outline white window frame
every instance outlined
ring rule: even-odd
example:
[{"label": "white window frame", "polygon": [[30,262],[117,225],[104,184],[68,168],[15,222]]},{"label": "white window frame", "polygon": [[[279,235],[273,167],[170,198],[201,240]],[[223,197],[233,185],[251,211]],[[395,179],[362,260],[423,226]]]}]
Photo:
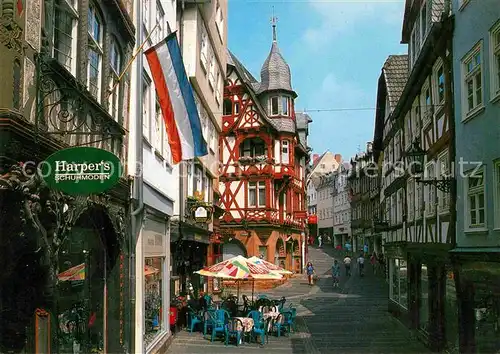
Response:
[{"label": "white window frame", "polygon": [[164,34],[164,26],[165,12],[161,3],[159,0],[157,0],[156,3],[156,23],[157,27],[155,31],[156,33],[156,41],[159,42],[164,39],[165,35]]},{"label": "white window frame", "polygon": [[[275,116],[279,115],[280,111],[280,101],[279,96],[271,96],[269,100],[269,115],[271,116]],[[276,104],[276,110],[272,109],[274,108],[273,102],[277,103]]]},{"label": "white window frame", "polygon": [[[424,0],[422,6],[420,10],[420,17],[419,15],[420,21],[420,27],[421,43],[423,44],[430,29],[430,24],[428,20],[429,18],[429,8],[427,3],[428,2]],[[425,31],[424,28],[424,23],[425,25]],[[424,12],[424,8],[425,10],[425,15]]]},{"label": "white window frame", "polygon": [[[143,138],[150,142],[151,136],[150,131],[151,126],[150,122],[151,108],[152,82],[151,79],[145,70],[143,72],[143,81],[142,85],[143,103]],[[146,86],[146,88],[143,87]]]},{"label": "white window frame", "polygon": [[409,149],[411,145],[412,141],[412,134],[411,117],[411,113],[409,112],[407,112],[405,117],[404,124],[404,128],[405,150]]},{"label": "white window frame", "polygon": [[220,106],[222,98],[221,93],[221,75],[220,70],[217,69],[216,71],[215,88],[215,96],[217,104]]},{"label": "white window frame", "polygon": [[215,18],[216,26],[221,42],[224,42],[224,18],[220,4],[219,0],[217,0],[216,5],[216,14]]},{"label": "white window frame", "polygon": [[433,111],[432,90],[428,80],[426,78],[424,86],[422,86],[420,98],[421,102],[420,103],[421,108],[420,110],[422,117],[422,122],[423,120],[422,127],[424,130],[428,125],[432,123],[433,119]]},{"label": "white window frame", "polygon": [[[490,72],[490,97],[493,102],[500,98],[500,19],[490,30],[489,36],[490,38],[490,61],[491,65]],[[498,40],[498,43],[495,42]]]},{"label": "white window frame", "polygon": [[281,114],[285,116],[289,116],[290,114],[290,109],[289,104],[290,102],[289,97],[285,96],[282,96],[281,99]]},{"label": "white window frame", "polygon": [[[433,95],[432,100],[437,107],[436,107],[435,111],[439,111],[442,107],[445,101],[446,82],[444,72],[444,66],[443,62],[441,58],[436,60],[433,68],[432,81],[432,93]],[[441,100],[439,97],[440,83],[438,74],[441,69],[443,73],[443,97]]]},{"label": "white window frame", "polygon": [[407,208],[407,220],[409,221],[413,221],[415,213],[415,181],[412,177],[407,180],[407,198],[406,202]]},{"label": "white window frame", "polygon": [[209,85],[213,92],[215,89],[215,72],[216,60],[215,56],[214,51],[210,44],[209,45],[208,49],[209,57],[209,69],[208,76]]},{"label": "white window frame", "polygon": [[290,164],[290,141],[286,139],[281,141],[281,163],[284,164]]},{"label": "white window frame", "polygon": [[494,208],[494,227],[496,230],[500,230],[500,159],[493,161],[493,176],[494,188],[493,192]]},{"label": "white window frame", "polygon": [[200,60],[201,66],[205,73],[206,75],[208,71],[209,49],[208,51],[209,45],[208,33],[204,23],[202,23],[200,51]]},{"label": "white window frame", "polygon": [[[437,174],[439,179],[443,179],[444,178],[449,177],[450,171],[450,167],[449,154],[448,150],[446,150],[439,154],[437,161],[438,161],[437,168],[439,169]],[[440,214],[449,212],[450,202],[450,194],[446,192],[438,190],[437,192],[438,200],[438,210]]]},{"label": "white window frame", "polygon": [[[424,197],[426,198],[425,203],[425,217],[429,217],[434,215],[436,210],[436,186],[433,184],[429,184],[424,186]],[[436,160],[431,160],[426,164],[424,172],[424,178],[429,180],[436,179]]]},{"label": "white window frame", "polygon": [[[260,181],[256,182],[249,182],[248,185],[248,207],[261,208],[266,207],[266,197],[265,199],[266,194],[265,189],[266,191],[265,181]],[[251,200],[250,195],[251,191],[255,193],[255,204],[251,203],[250,200]],[[264,189],[264,200],[261,200],[260,196],[260,192]]]},{"label": "white window frame", "polygon": [[[465,231],[473,232],[482,231],[486,231],[487,219],[486,187],[485,179],[486,175],[486,169],[484,165],[476,171],[473,170],[466,173],[467,177],[464,179],[465,209],[464,207],[465,215]],[[471,224],[471,220],[470,216],[471,212],[470,207],[470,196],[480,196],[482,193],[484,201],[484,219],[482,223]],[[469,189],[470,174],[474,172],[476,176],[482,173],[482,184]],[[476,213],[476,220],[479,215],[479,203],[476,197],[474,206]]]},{"label": "white window frame", "polygon": [[122,63],[122,51],[119,43],[116,38],[112,37],[110,42],[109,65],[111,69],[110,72],[111,79],[109,81],[108,106],[108,112],[117,122],[120,115],[120,106],[121,84],[117,81],[120,75]]},{"label": "white window frame", "polygon": [[[71,27],[71,33],[65,33],[61,30],[60,32],[65,35],[70,36],[70,47],[68,52],[63,52],[63,50],[56,49],[56,45],[55,38],[59,27],[54,26],[54,36],[53,57],[57,59],[63,66],[75,76],[76,76],[76,60],[77,56],[78,48],[77,42],[79,17],[78,10],[78,6],[77,2],[73,3],[67,0],[61,0],[61,6],[55,5],[55,11],[60,11],[64,16],[68,16],[72,20]],[[62,57],[58,59],[58,55],[57,53],[69,59],[69,63],[63,62]]]},{"label": "white window frame", "polygon": [[[99,38],[94,38],[94,34],[89,32],[87,27],[88,40],[89,46],[88,55],[89,57],[91,51],[95,52],[98,56],[98,61],[97,68],[98,72],[96,85],[96,92],[92,94],[91,85],[91,81],[90,77],[91,67],[92,66],[90,58],[88,58],[87,63],[87,86],[89,91],[95,99],[99,102],[101,102],[102,83],[102,79],[103,45],[103,36],[104,28],[103,21],[97,9],[97,6],[92,2],[89,6],[89,12],[91,7],[93,7],[96,21],[98,21],[99,27]],[[88,24],[90,24],[89,18],[87,20]]]},{"label": "white window frame", "polygon": [[[476,115],[484,106],[484,63],[482,44],[482,39],[465,55],[461,61],[462,75],[461,85],[462,87],[462,101],[463,113],[462,122]],[[472,80],[473,88],[473,93],[472,97],[473,103],[473,107],[469,108],[468,100],[469,94],[468,96],[467,83]],[[469,73],[468,69],[468,63],[473,61],[478,53],[480,57],[480,63],[475,66]],[[477,93],[478,89],[477,84],[477,80],[478,74],[481,82],[480,91],[481,89],[480,101],[479,103]]]}]

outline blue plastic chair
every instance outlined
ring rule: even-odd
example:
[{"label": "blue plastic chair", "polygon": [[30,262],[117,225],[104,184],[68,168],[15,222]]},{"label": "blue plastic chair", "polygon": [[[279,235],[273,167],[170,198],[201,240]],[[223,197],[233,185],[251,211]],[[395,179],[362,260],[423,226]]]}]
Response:
[{"label": "blue plastic chair", "polygon": [[209,295],[204,295],[204,297],[203,297],[206,304],[207,308],[211,309],[213,304],[212,297]]},{"label": "blue plastic chair", "polygon": [[248,317],[252,318],[254,320],[254,324],[255,323],[261,322],[262,316],[261,312],[260,312],[256,310],[253,310],[249,312],[247,316]]},{"label": "blue plastic chair", "polygon": [[203,317],[200,313],[198,313],[192,309],[189,309],[188,312],[189,315],[190,331],[192,333],[194,329],[197,324],[201,324],[204,322]]},{"label": "blue plastic chair", "polygon": [[215,313],[214,324],[212,328],[211,338],[211,342],[213,342],[218,333],[223,333],[226,339],[228,335],[228,329],[227,324],[229,320],[230,316],[228,312],[225,310],[216,310]]},{"label": "blue plastic chair", "polygon": [[266,341],[269,342],[269,340],[268,335],[270,326],[272,319],[273,318],[268,318],[265,322],[262,318],[259,322],[254,322],[254,326],[252,331],[254,336],[255,337],[260,336],[261,340],[261,345],[264,345]]},{"label": "blue plastic chair", "polygon": [[230,337],[235,337],[236,339],[236,346],[239,346],[239,344],[242,338],[243,334],[244,328],[243,324],[241,320],[237,318],[230,318],[227,324],[227,332],[225,341],[225,345],[228,345]]},{"label": "blue plastic chair", "polygon": [[204,321],[203,320],[204,324],[203,334],[206,335],[208,331],[209,328],[213,328],[213,327],[215,324],[216,320],[216,316],[215,311],[217,310],[210,309],[206,311],[205,311],[203,315]]},{"label": "blue plastic chair", "polygon": [[273,326],[276,332],[278,338],[279,337],[280,337],[283,330],[285,332],[287,329],[290,333],[292,330],[293,323],[292,312],[290,311],[284,311],[280,313],[280,314],[276,319]]}]

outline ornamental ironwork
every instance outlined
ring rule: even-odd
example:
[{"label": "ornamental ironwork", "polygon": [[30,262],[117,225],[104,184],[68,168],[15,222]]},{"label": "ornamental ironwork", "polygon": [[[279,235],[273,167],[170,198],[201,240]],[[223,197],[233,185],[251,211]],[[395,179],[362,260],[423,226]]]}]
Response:
[{"label": "ornamental ironwork", "polygon": [[36,56],[37,80],[37,91],[35,120],[36,130],[45,134],[65,136],[81,135],[102,137],[101,139],[88,142],[89,144],[115,137],[122,137],[125,133],[124,128],[103,108],[92,94],[88,91],[86,86],[81,83],[56,60],[42,54]]}]

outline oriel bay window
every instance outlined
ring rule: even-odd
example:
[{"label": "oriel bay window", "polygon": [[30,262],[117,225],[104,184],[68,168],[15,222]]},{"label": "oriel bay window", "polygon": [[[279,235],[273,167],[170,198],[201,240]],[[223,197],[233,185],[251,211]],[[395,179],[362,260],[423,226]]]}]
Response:
[{"label": "oriel bay window", "polygon": [[265,207],[266,205],[266,190],[265,183],[264,181],[261,181],[257,182],[249,182],[248,187],[248,206],[251,207]]},{"label": "oriel bay window", "polygon": [[240,148],[240,156],[243,157],[249,157],[266,156],[267,152],[266,146],[264,141],[262,139],[258,138],[251,138],[244,140]]},{"label": "oriel bay window", "polygon": [[272,116],[280,115],[285,116],[289,116],[290,108],[289,110],[290,98],[286,96],[274,96],[270,98],[269,107],[269,114]]}]

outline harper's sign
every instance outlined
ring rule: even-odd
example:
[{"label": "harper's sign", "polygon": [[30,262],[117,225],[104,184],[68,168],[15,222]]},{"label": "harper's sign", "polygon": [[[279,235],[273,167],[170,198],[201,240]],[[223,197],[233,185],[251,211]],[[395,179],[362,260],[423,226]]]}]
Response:
[{"label": "harper's sign", "polygon": [[118,157],[111,153],[102,149],[91,147],[75,147],[58,151],[50,156],[39,165],[39,172],[49,187],[62,191],[69,194],[92,194],[101,193],[113,187],[119,180],[123,171],[121,163]]}]

